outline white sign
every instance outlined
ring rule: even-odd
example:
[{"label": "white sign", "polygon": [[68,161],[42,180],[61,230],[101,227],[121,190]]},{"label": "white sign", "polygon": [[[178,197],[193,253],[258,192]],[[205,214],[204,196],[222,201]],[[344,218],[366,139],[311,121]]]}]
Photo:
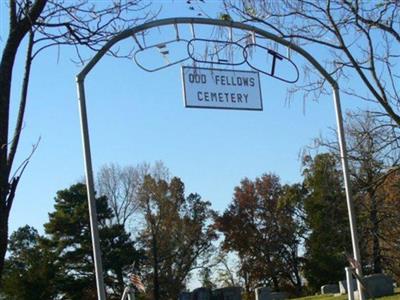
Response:
[{"label": "white sign", "polygon": [[183,90],[185,103],[185,107],[207,108],[232,109],[245,110],[263,110],[259,76],[259,72],[249,71],[226,70],[216,69],[211,69],[190,67],[182,66]]}]

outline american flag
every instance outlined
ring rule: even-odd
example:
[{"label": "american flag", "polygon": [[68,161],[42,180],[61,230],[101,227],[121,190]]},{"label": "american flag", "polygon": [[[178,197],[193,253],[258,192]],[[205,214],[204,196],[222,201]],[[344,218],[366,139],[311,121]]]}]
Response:
[{"label": "american flag", "polygon": [[131,282],[137,290],[141,292],[145,292],[145,287],[141,280],[139,276],[135,274],[133,274],[130,276],[130,280]]}]

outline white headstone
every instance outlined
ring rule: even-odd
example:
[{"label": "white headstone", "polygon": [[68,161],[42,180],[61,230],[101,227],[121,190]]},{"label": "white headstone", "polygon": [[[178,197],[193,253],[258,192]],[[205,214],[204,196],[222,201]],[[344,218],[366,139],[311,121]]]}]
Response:
[{"label": "white headstone", "polygon": [[334,294],[339,293],[339,285],[337,284],[329,284],[321,286],[321,294]]}]

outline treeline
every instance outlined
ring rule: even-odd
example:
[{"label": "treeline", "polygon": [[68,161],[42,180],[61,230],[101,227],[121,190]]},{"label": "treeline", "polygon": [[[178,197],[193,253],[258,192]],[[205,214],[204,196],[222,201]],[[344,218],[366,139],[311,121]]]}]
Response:
[{"label": "treeline", "polygon": [[[177,299],[180,291],[184,290],[192,270],[199,267],[202,260],[206,260],[216,236],[211,220],[212,213],[211,204],[196,194],[184,195],[184,183],[178,178],[166,179],[154,174],[141,173],[141,178],[136,177],[147,166],[143,165],[135,168],[121,168],[114,166],[107,166],[102,169],[102,174],[109,173],[108,181],[109,185],[105,185],[105,178],[100,175],[105,193],[114,193],[107,197],[103,195],[96,198],[100,240],[103,262],[107,299],[120,299],[133,264],[139,267],[151,299]],[[77,183],[66,189],[58,192],[55,201],[54,212],[49,214],[49,221],[44,225],[45,233],[42,237],[35,228],[27,226],[20,228],[10,236],[9,254],[6,263],[1,294],[7,299],[97,299],[94,273],[86,189],[84,183]],[[133,234],[127,232],[129,218],[137,220]],[[127,198],[127,192],[133,201],[125,203],[120,201]],[[114,181],[122,176],[126,181]]]},{"label": "treeline", "polygon": [[[344,279],[344,267],[348,265],[347,258],[352,255],[347,211],[340,160],[335,139],[318,138],[315,148],[308,148],[302,159],[303,182],[284,185],[276,174],[267,173],[255,179],[244,178],[235,188],[232,201],[225,211],[218,213],[212,210],[210,202],[204,200],[197,194],[185,194],[184,184],[180,178],[170,176],[168,169],[159,163],[152,167],[146,164],[123,167],[111,164],[103,167],[97,175],[97,209],[106,288],[109,299],[120,299],[126,281],[134,263],[138,266],[147,290],[139,299],[176,299],[194,276],[205,286],[241,285],[247,299],[252,299],[256,287],[266,285],[277,291],[285,291],[292,295],[302,295],[317,292],[321,285]],[[44,227],[44,235],[40,235],[36,229],[25,225],[11,235],[1,294],[5,299],[96,299],[96,292],[85,184],[79,183],[57,193],[53,211]],[[356,209],[363,269],[366,274],[383,272],[400,281],[400,210],[400,173],[397,168],[399,156],[394,132],[381,125],[369,114],[353,115],[346,122],[352,185]]]}]

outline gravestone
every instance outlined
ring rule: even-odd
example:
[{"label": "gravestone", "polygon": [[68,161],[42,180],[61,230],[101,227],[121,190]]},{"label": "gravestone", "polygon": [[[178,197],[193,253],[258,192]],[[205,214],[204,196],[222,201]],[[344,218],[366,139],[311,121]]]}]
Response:
[{"label": "gravestone", "polygon": [[179,294],[179,298],[177,299],[182,300],[191,300],[191,293],[189,292],[182,292]]},{"label": "gravestone", "polygon": [[382,274],[373,274],[363,277],[364,281],[367,288],[369,298],[370,297],[380,297],[394,294],[393,279],[390,277],[386,275]]},{"label": "gravestone", "polygon": [[262,287],[260,288],[256,288],[255,292],[256,298],[256,300],[281,300],[288,299],[289,297],[287,293],[283,292],[271,292],[270,288],[268,287]]},{"label": "gravestone", "polygon": [[[339,286],[340,294],[347,294],[348,290],[347,292],[347,280],[343,280],[338,282]],[[355,279],[354,278],[352,279],[353,283],[354,290],[357,290],[357,283]]]},{"label": "gravestone", "polygon": [[270,295],[270,299],[273,300],[284,300],[289,298],[289,295],[285,292],[271,292]]},{"label": "gravestone", "polygon": [[202,288],[198,288],[192,291],[191,296],[191,300],[211,300],[211,291],[209,288],[205,288],[201,287]]},{"label": "gravestone", "polygon": [[227,288],[222,288],[214,290],[212,293],[212,300],[241,300],[241,288],[239,287],[225,287]]},{"label": "gravestone", "polygon": [[328,285],[323,285],[321,288],[321,294],[334,294],[339,293],[339,285],[337,284],[326,284]]},{"label": "gravestone", "polygon": [[255,299],[258,300],[270,300],[270,295],[271,291],[269,287],[260,287],[255,289]]}]

